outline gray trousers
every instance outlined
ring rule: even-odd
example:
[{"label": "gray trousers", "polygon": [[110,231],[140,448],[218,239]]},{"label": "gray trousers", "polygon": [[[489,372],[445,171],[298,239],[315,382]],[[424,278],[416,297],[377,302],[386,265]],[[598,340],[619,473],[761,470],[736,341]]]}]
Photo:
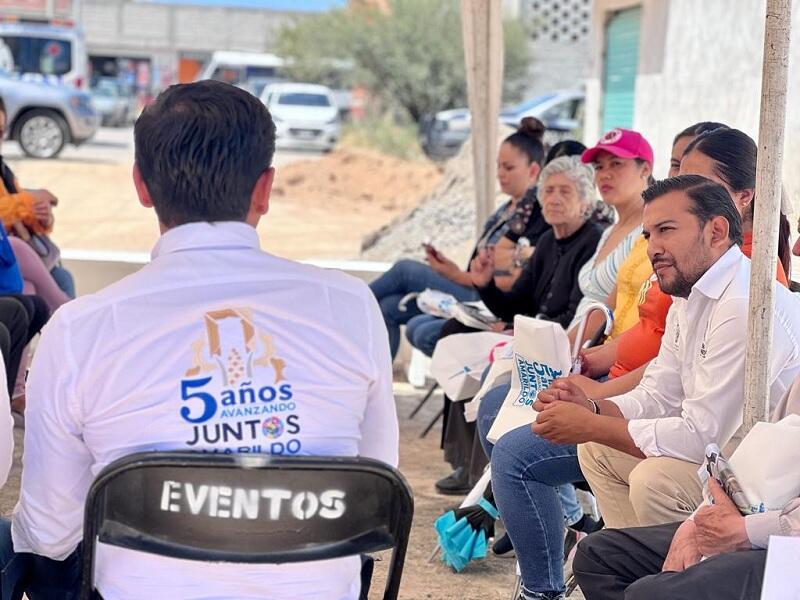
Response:
[{"label": "gray trousers", "polygon": [[660,572],[679,522],[664,525],[601,531],[590,535],[579,543],[573,566],[575,576],[587,600],[674,600],[681,599],[704,600],[757,600],[760,596],[767,550],[746,550],[715,556],[681,572]]}]

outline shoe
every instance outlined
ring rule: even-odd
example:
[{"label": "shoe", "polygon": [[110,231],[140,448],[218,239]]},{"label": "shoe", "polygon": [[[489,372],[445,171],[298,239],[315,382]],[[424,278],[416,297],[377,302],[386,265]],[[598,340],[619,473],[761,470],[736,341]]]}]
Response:
[{"label": "shoe", "polygon": [[584,514],[578,522],[569,526],[571,529],[588,534],[598,531],[604,527],[604,522],[602,518],[597,521],[594,520],[592,516],[588,514]]},{"label": "shoe", "polygon": [[528,592],[522,591],[516,600],[565,600],[566,596],[562,592],[562,594],[553,595],[553,596],[543,593]]},{"label": "shoe", "polygon": [[459,467],[452,473],[446,477],[439,480],[435,483],[435,487],[438,493],[446,495],[463,495],[469,492],[470,488],[468,480],[468,471],[463,467]]},{"label": "shoe", "polygon": [[493,543],[492,550],[495,555],[502,556],[507,554],[513,551],[514,549],[508,533],[506,532]]}]

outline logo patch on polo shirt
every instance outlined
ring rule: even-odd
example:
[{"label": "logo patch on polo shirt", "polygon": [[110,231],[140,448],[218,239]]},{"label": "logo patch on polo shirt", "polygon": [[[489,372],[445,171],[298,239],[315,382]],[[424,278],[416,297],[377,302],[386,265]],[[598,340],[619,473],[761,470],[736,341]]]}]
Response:
[{"label": "logo patch on polo shirt", "polygon": [[255,327],[251,308],[228,308],[205,313],[202,320],[202,333],[191,345],[190,365],[180,383],[181,406],[179,412],[182,419],[192,427],[186,443],[188,447],[215,452],[261,452],[275,454],[298,454],[302,443],[295,435],[300,432],[300,420],[293,397],[292,385],[286,374],[286,363],[277,352],[272,335]]}]

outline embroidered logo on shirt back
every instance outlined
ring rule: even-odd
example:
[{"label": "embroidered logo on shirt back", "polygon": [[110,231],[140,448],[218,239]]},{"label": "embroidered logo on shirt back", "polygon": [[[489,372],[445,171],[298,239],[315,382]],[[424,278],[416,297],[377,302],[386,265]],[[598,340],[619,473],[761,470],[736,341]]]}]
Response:
[{"label": "embroidered logo on shirt back", "polygon": [[251,308],[212,310],[203,316],[202,333],[191,345],[191,363],[180,383],[180,395],[183,403],[178,414],[193,428],[186,443],[189,447],[217,452],[268,452],[274,454],[298,454],[301,448],[301,441],[295,435],[301,431],[291,384],[286,377],[286,362],[278,355],[271,335],[255,326]]}]

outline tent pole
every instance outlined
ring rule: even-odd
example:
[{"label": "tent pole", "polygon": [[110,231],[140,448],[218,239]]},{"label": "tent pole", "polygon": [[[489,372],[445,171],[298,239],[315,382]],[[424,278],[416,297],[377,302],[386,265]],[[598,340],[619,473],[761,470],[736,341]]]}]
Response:
[{"label": "tent pole", "polygon": [[501,0],[461,0],[462,30],[469,106],[471,114],[471,144],[475,190],[476,212],[476,230],[480,236],[483,224],[494,210],[495,191],[496,145],[503,75],[503,40]]},{"label": "tent pole", "polygon": [[748,432],[757,421],[769,420],[769,379],[773,321],[775,265],[777,253],[777,237],[781,198],[781,172],[784,150],[784,137],[791,20],[791,0],[767,0],[762,77],[761,109],[759,130],[755,210],[753,228],[753,244],[746,351],[745,380],[744,433]]}]

